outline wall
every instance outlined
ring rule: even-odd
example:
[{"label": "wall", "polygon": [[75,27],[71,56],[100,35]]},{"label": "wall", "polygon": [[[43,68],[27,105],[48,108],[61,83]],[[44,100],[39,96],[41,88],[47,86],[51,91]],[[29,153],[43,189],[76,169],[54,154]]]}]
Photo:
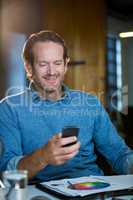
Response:
[{"label": "wall", "polygon": [[132,93],[133,89],[133,38],[126,38],[122,39],[122,47],[123,51],[122,49],[123,59],[123,81],[124,85],[128,85],[128,103],[129,107],[133,107],[133,91]]},{"label": "wall", "polygon": [[[25,37],[29,34],[33,33],[31,32],[39,31],[41,26],[41,22],[42,16],[41,17],[42,11],[42,0],[37,0],[39,1],[33,0],[22,0],[24,1],[18,0],[1,0],[0,3],[1,3],[0,10],[1,33],[0,36],[0,65],[1,63],[0,70],[0,99],[4,96],[9,84],[9,77],[11,73],[11,68],[12,63],[10,63],[10,55],[16,52],[13,50],[12,46],[14,46],[12,38],[16,35],[23,34],[25,35]],[[21,59],[21,55],[19,52],[19,55],[16,55],[16,64]],[[19,64],[18,67],[20,67]],[[14,75],[15,77],[15,72]]]},{"label": "wall", "polygon": [[[133,77],[132,79],[133,71],[133,51],[133,38],[123,38],[122,40],[121,38],[122,52],[122,85],[124,86],[128,85],[128,104],[129,106],[133,106],[133,92],[132,94],[133,88]],[[112,34],[118,37],[119,37],[119,33],[122,32],[132,31],[133,23],[130,21],[124,21],[111,17],[109,17],[108,20],[108,33]]]},{"label": "wall", "polygon": [[70,56],[72,61],[76,61],[83,60],[87,64],[81,65],[77,65],[69,67],[69,70],[66,76],[65,82],[73,88],[87,91],[98,94],[105,92],[105,40],[106,32],[105,13],[105,9],[103,0],[83,0],[85,1],[77,0],[60,0],[56,1],[52,0],[45,0],[44,7],[44,29],[51,29],[57,32],[62,35],[65,39],[67,44],[70,51]]},{"label": "wall", "polygon": [[[77,0],[57,0],[59,1],[51,0],[22,0],[9,0],[5,1],[3,0],[2,3],[2,39],[3,49],[5,48],[5,44],[9,40],[7,40],[9,33],[18,32],[28,35],[35,31],[39,31],[42,29],[51,29],[56,31],[64,37],[69,48],[70,52],[71,61],[77,61],[82,60],[86,63],[83,65],[70,66],[68,73],[65,80],[66,83],[73,88],[88,91],[98,95],[99,94],[105,91],[105,47],[106,25],[105,20],[106,18],[105,13],[105,9],[104,0],[83,0],[85,1]],[[5,79],[7,73],[9,73],[7,69],[5,69]],[[7,59],[5,54],[4,61]],[[1,70],[0,76],[2,76],[2,72]],[[4,67],[7,68],[4,62]],[[6,47],[8,50],[8,43]],[[6,84],[6,80],[4,84]]]}]

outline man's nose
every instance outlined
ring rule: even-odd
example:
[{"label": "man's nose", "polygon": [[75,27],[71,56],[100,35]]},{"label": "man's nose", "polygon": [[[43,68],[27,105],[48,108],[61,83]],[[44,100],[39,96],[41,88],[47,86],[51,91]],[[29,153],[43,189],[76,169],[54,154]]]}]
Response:
[{"label": "man's nose", "polygon": [[48,69],[48,73],[51,75],[55,74],[55,68],[53,64],[49,64]]}]

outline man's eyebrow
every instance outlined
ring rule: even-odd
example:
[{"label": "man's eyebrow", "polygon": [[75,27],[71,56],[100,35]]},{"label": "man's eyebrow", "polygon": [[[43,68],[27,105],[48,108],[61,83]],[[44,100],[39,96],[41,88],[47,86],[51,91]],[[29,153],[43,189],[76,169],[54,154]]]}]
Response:
[{"label": "man's eyebrow", "polygon": [[[51,62],[44,60],[39,60],[36,62],[41,63],[46,63],[47,64]],[[60,60],[54,60],[53,63],[58,62],[63,62],[63,59],[58,59]]]},{"label": "man's eyebrow", "polygon": [[48,63],[48,61],[42,60],[38,60],[38,63]]},{"label": "man's eyebrow", "polygon": [[53,61],[55,62],[62,62],[64,60],[62,59],[58,60]]}]

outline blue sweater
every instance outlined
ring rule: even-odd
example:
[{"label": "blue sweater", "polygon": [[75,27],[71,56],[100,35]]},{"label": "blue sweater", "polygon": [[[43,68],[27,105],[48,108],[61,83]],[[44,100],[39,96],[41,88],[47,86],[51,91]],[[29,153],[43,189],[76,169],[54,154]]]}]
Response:
[{"label": "blue sweater", "polygon": [[65,95],[60,99],[56,101],[45,100],[38,96],[38,93],[32,89],[27,89],[22,93],[15,95],[9,96],[2,100],[0,104],[0,136],[4,143],[5,149],[4,154],[0,159],[0,170],[16,169],[18,161],[23,157],[33,152],[47,143],[50,138],[55,134],[61,132],[64,126],[76,126],[80,127],[78,139],[80,141],[81,145],[79,153],[73,158],[66,162],[65,164],[58,166],[49,165],[39,172],[36,176],[38,178],[45,181],[53,179],[57,179],[67,177],[73,177],[93,175],[103,175],[102,170],[97,166],[96,161],[97,158],[94,149],[94,145],[99,152],[103,154],[116,172],[120,174],[127,174],[131,165],[133,164],[133,151],[127,147],[123,139],[118,135],[107,114],[103,107],[95,96],[79,91],[68,89],[65,85]]}]

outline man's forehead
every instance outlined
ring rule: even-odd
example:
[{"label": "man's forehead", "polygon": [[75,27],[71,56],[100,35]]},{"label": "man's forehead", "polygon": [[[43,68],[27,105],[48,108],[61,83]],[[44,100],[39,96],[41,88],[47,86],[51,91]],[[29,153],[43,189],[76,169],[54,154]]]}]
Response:
[{"label": "man's forehead", "polygon": [[52,42],[38,42],[34,45],[33,49],[34,59],[38,61],[38,60],[41,61],[43,60],[44,62],[44,60],[47,61],[59,60],[63,59],[63,48],[60,44]]},{"label": "man's forehead", "polygon": [[36,48],[40,49],[38,48],[49,49],[56,49],[54,48],[59,49],[63,51],[63,46],[59,43],[51,41],[39,41],[37,42],[33,45],[33,49],[38,49]]}]

